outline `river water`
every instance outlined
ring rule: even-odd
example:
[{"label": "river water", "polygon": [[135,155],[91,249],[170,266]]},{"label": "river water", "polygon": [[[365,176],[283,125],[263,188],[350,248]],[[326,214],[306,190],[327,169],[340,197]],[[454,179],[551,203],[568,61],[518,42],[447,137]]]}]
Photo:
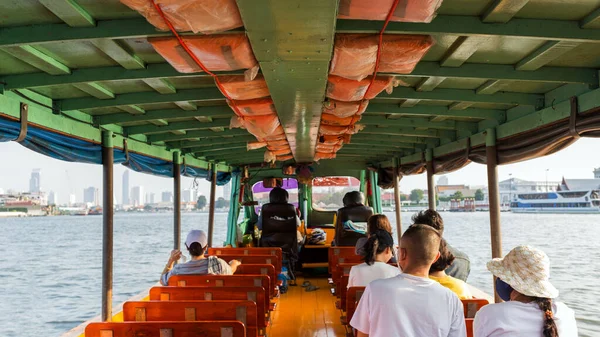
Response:
[{"label": "river water", "polygon": [[[0,303],[0,337],[57,336],[100,313],[101,296],[102,217],[88,216],[84,217],[57,217],[0,219],[0,281],[2,292]],[[560,298],[576,311],[580,336],[600,336],[600,243],[600,215],[547,215],[502,213],[504,254],[518,244],[531,244],[544,250],[551,259],[551,280],[561,293]],[[118,304],[156,283],[172,247],[172,214],[119,214],[115,215],[114,236],[114,303]],[[445,236],[451,244],[467,253],[471,259],[471,273],[468,282],[490,294],[492,290],[492,279],[484,264],[491,256],[488,213],[443,213],[446,226]],[[207,213],[183,213],[182,218],[182,237],[192,228],[207,229]],[[216,217],[215,244],[225,240],[226,213],[218,213]],[[402,213],[403,224],[409,223],[411,213]],[[388,214],[391,221],[394,214]]]}]

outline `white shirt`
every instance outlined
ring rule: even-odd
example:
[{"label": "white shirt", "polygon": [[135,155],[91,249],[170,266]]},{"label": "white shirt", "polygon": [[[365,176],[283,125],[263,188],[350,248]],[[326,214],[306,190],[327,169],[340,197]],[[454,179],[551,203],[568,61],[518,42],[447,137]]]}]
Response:
[{"label": "white shirt", "polygon": [[[486,305],[477,312],[474,322],[474,337],[481,337],[498,336],[507,337],[519,337],[542,336],[543,326],[544,314],[536,303],[524,303],[516,301],[510,301],[501,303]],[[559,302],[553,302],[553,314],[555,323],[558,329],[558,333],[560,337],[577,337],[578,335],[574,312],[563,303]]]},{"label": "white shirt", "polygon": [[366,288],[350,324],[354,328],[373,337],[467,337],[462,303],[453,292],[432,280],[403,273],[393,278],[376,280],[370,283]]},{"label": "white shirt", "polygon": [[400,271],[398,267],[395,267],[383,262],[375,261],[372,266],[365,263],[360,264],[352,267],[349,274],[348,288],[355,286],[367,286],[371,281],[379,279],[383,279],[393,277],[399,275]]}]

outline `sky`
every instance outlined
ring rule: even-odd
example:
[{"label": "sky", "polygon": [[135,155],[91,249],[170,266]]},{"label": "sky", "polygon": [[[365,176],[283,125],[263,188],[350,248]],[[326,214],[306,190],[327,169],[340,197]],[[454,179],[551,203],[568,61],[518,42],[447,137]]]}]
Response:
[{"label": "sky", "polygon": [[[57,193],[59,203],[66,203],[71,193],[75,194],[78,202],[83,200],[83,188],[91,186],[102,188],[102,166],[98,165],[65,162],[42,155],[25,148],[14,142],[0,143],[0,188],[5,190],[27,191],[29,187],[29,180],[32,169],[41,168],[41,186],[43,191]],[[548,168],[548,181],[560,181],[563,177],[575,179],[593,178],[593,169],[600,166],[600,140],[582,138],[572,146],[556,154],[520,163],[499,166],[499,180],[508,179],[511,173],[512,177],[526,180],[545,181]],[[130,171],[130,188],[139,185],[144,187],[145,193],[154,193],[159,201],[161,191],[173,191],[172,179],[154,176]],[[486,166],[473,163],[466,167],[447,175],[450,184],[463,184],[473,186],[487,185]],[[407,193],[416,188],[426,189],[426,174],[404,177],[401,182],[401,191]],[[194,179],[182,177],[182,190],[197,188],[200,194],[209,195],[210,183],[203,179],[197,179],[198,186],[194,188]],[[122,189],[122,174],[128,169],[121,165],[115,165],[114,178],[117,203],[121,203]],[[217,197],[222,196],[222,187],[217,187]]]}]

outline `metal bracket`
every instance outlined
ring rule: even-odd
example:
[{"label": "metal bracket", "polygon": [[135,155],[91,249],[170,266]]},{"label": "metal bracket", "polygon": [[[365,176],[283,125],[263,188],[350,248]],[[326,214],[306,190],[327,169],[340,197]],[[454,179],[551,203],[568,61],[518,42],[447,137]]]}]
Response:
[{"label": "metal bracket", "polygon": [[571,109],[569,125],[569,134],[576,139],[580,138],[580,136],[577,130],[577,119],[579,112],[578,100],[577,96],[574,96],[570,98],[570,105]]},{"label": "metal bracket", "polygon": [[28,125],[28,104],[24,103],[20,103],[20,131],[18,136],[15,140],[16,142],[20,142],[24,141],[27,135]]}]

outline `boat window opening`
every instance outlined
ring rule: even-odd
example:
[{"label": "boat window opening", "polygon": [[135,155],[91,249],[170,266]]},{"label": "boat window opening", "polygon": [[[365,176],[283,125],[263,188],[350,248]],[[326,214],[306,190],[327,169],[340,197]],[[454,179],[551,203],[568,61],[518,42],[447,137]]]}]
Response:
[{"label": "boat window opening", "polygon": [[[264,187],[263,182],[259,181],[253,185],[252,189],[254,201],[258,202],[258,204],[255,208],[256,213],[259,214],[261,209],[263,205],[269,203],[269,194],[273,188]],[[288,202],[292,204],[296,207],[298,207],[298,181],[293,178],[285,178],[281,187],[289,193],[289,197]]]},{"label": "boat window opening", "polygon": [[600,206],[600,200],[593,200],[592,202],[593,206],[597,206],[596,207]]},{"label": "boat window opening", "polygon": [[557,196],[553,193],[536,193],[532,194],[519,194],[518,197],[519,199],[528,200],[532,200],[551,199],[555,199],[556,197]]},{"label": "boat window opening", "polygon": [[575,192],[558,192],[562,197],[567,198],[580,198],[584,196],[589,192],[587,191],[579,191]]},{"label": "boat window opening", "polygon": [[590,194],[590,198],[593,199],[600,199],[600,191],[598,191],[595,190]]},{"label": "boat window opening", "polygon": [[312,194],[312,205],[314,210],[325,211],[337,210],[343,206],[343,197],[348,192],[360,190],[360,181],[353,177],[319,177],[313,179]]}]

